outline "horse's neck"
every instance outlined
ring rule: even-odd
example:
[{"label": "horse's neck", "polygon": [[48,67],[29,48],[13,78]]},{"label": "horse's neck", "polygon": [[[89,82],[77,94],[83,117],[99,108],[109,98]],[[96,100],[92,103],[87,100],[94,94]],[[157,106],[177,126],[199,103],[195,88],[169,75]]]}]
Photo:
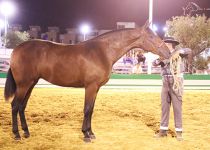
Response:
[{"label": "horse's neck", "polygon": [[126,35],[125,33],[124,36],[122,32],[122,36],[119,36],[121,37],[115,39],[111,38],[110,38],[108,42],[109,44],[107,46],[107,50],[106,48],[107,52],[106,51],[108,58],[113,65],[118,59],[119,59],[127,52],[133,48],[135,47],[135,42],[139,37],[139,35],[129,36],[125,37]]}]

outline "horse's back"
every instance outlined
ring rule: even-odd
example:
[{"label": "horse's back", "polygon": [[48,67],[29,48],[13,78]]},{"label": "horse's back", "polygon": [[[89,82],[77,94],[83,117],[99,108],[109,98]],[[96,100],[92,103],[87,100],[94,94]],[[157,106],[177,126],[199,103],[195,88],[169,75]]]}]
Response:
[{"label": "horse's back", "polygon": [[29,40],[31,41],[27,41],[21,44],[14,49],[12,55],[11,54],[10,66],[12,71],[15,76],[16,80],[20,80],[21,81],[23,77],[27,80],[28,79],[34,78],[38,78],[40,75],[39,69],[43,64],[42,64],[44,60],[48,54],[48,52],[53,43],[47,42],[40,40]]},{"label": "horse's back", "polygon": [[[27,41],[21,44],[14,49],[11,56],[11,67],[13,67],[13,65],[19,65],[28,64],[28,65],[32,62],[36,62],[40,61],[42,55],[46,53],[46,51],[50,46],[51,45],[47,42],[39,40],[30,40],[32,41]],[[18,64],[17,63],[18,61]]]}]

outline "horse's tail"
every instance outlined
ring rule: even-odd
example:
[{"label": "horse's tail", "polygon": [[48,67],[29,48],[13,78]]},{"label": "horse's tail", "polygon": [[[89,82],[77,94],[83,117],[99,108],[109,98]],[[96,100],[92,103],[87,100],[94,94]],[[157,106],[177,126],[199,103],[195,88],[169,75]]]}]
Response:
[{"label": "horse's tail", "polygon": [[10,67],[7,74],[6,84],[5,82],[4,96],[6,101],[11,97],[13,96],[16,90],[16,85],[12,72]]}]

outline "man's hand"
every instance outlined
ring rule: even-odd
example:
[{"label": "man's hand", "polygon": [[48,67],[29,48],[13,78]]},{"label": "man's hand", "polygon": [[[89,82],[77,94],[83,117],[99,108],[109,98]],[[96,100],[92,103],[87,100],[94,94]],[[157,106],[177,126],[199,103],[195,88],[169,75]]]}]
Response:
[{"label": "man's hand", "polygon": [[157,60],[153,61],[152,65],[153,63],[153,66],[157,66],[161,65],[161,67],[164,67],[165,65],[165,63],[159,59],[155,59]]},{"label": "man's hand", "polygon": [[179,52],[180,57],[183,58],[187,57],[188,55],[192,53],[192,50],[189,48],[182,48],[184,49],[180,49]]}]

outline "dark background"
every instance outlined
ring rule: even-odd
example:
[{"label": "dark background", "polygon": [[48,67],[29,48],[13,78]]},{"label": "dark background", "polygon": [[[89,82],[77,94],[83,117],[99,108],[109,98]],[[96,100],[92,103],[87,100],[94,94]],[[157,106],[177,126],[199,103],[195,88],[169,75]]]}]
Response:
[{"label": "dark background", "polygon": [[[116,29],[116,22],[121,21],[128,21],[135,22],[139,25],[142,25],[148,18],[148,14],[149,0],[12,0],[16,5],[17,9],[15,14],[9,18],[10,24],[19,24],[23,25],[24,29],[27,30],[29,25],[39,25],[43,28],[46,29],[47,26],[58,26],[62,28],[69,27],[77,27],[81,24],[85,22],[89,23],[93,28],[102,29]],[[154,23],[160,26],[164,26],[166,20],[174,16],[183,15],[183,11],[182,7],[186,7],[188,2],[192,1],[199,5],[202,8],[210,8],[210,0],[154,0]],[[205,11],[205,13],[209,18],[210,14],[210,11]]]}]

